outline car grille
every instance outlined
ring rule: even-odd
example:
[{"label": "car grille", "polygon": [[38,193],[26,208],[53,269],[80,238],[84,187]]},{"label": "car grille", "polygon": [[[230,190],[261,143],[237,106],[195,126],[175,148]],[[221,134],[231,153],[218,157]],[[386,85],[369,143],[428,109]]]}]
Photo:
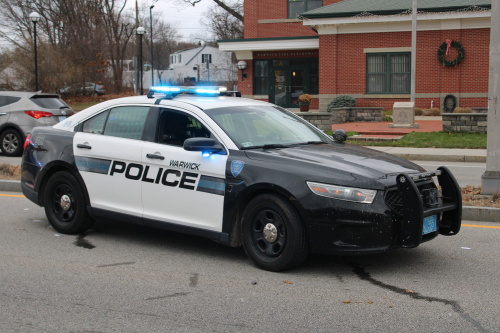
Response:
[{"label": "car grille", "polygon": [[[385,201],[388,206],[397,212],[397,213],[402,214],[403,208],[403,199],[400,192],[396,189],[387,191],[385,198]],[[436,188],[436,186],[433,182],[429,182],[427,183],[421,184],[417,184],[417,188],[421,194],[423,190],[427,189]]]}]

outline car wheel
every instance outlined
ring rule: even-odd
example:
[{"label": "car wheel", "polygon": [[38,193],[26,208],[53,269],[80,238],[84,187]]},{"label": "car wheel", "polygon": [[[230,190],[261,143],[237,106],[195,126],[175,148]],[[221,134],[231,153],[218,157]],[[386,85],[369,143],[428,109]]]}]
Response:
[{"label": "car wheel", "polygon": [[280,196],[269,194],[265,194],[257,197],[252,200],[244,210],[242,221],[242,242],[245,252],[257,267],[271,271],[280,271],[290,269],[299,265],[305,260],[309,252],[309,248],[308,237],[304,226],[299,216],[290,202]]},{"label": "car wheel", "polygon": [[2,153],[7,156],[18,156],[22,154],[23,148],[23,140],[21,134],[17,130],[11,129],[7,129],[9,130],[4,131],[0,137],[0,141]]},{"label": "car wheel", "polygon": [[46,185],[44,196],[44,206],[47,218],[54,229],[60,233],[69,234],[75,234],[83,232],[90,228],[94,221],[88,214],[83,192],[80,187],[78,182],[74,176],[68,172],[64,171],[60,171],[51,176]]}]

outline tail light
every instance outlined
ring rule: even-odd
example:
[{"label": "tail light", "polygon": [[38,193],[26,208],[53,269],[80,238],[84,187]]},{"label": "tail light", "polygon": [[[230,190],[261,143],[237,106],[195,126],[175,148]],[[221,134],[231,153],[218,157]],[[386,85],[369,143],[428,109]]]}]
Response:
[{"label": "tail light", "polygon": [[30,139],[31,135],[29,133],[28,136],[27,136],[25,141],[24,144],[23,148],[24,148],[25,150],[28,145],[29,144],[31,143]]},{"label": "tail light", "polygon": [[52,117],[52,113],[48,112],[40,111],[25,111],[26,114],[36,119],[38,119],[44,117]]}]

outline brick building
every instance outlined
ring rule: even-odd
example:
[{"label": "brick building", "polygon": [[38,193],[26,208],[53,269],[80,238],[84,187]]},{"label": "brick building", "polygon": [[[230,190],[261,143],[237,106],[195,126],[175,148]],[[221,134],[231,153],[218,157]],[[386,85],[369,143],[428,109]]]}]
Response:
[{"label": "brick building", "polygon": [[[336,96],[346,94],[356,98],[359,106],[381,106],[389,110],[396,101],[409,101],[411,85],[410,71],[411,49],[411,12],[412,0],[300,0],[259,0],[245,2],[244,39],[219,41],[219,48],[223,51],[234,51],[238,61],[244,60],[248,67],[239,74],[239,89],[245,97],[269,101],[288,108],[297,108],[297,97],[304,92],[313,95],[312,109],[324,111],[328,103]],[[449,107],[454,98],[458,107],[487,107],[491,0],[419,0],[419,9],[417,29],[417,42],[416,107],[424,108],[437,107]],[[438,50],[447,40],[460,42],[466,55],[457,66],[445,66],[438,60]],[[444,59],[451,61],[458,57],[457,47],[451,47]]]}]

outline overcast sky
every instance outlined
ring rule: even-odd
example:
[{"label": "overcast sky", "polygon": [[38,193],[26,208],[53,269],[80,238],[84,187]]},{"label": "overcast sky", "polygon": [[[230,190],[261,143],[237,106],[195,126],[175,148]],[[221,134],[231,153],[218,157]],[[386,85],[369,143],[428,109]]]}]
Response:
[{"label": "overcast sky", "polygon": [[[200,21],[203,12],[207,11],[210,6],[214,3],[212,0],[203,0],[194,7],[190,5],[177,6],[172,3],[175,1],[167,0],[158,0],[154,5],[153,12],[160,12],[162,15],[165,21],[177,26],[180,34],[184,37],[182,41],[188,41],[190,35],[202,32],[206,29],[201,26]],[[138,0],[140,5],[149,7],[153,2],[153,0]],[[133,9],[135,8],[135,0],[127,0],[127,7]]]}]

